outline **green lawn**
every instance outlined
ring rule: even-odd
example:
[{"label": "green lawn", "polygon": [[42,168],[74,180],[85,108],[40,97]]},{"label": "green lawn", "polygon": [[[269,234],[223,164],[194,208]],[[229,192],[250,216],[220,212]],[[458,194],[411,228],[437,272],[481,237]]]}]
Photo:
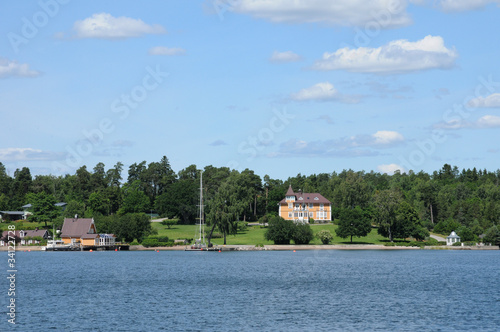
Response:
[{"label": "green lawn", "polygon": [[[34,229],[35,227],[39,227],[39,229],[44,229],[45,227],[45,223],[31,222],[30,222],[26,220],[19,220],[21,221],[8,222],[4,222],[0,223],[0,230],[3,231],[8,230],[8,226],[10,225],[14,225],[16,230],[26,230],[26,226],[31,229]],[[52,223],[48,221],[47,225],[47,229],[52,230]]]},{"label": "green lawn", "polygon": [[[248,245],[265,244],[263,245],[273,244],[273,241],[265,241],[264,236],[266,229],[259,226],[250,226],[244,231],[238,232],[238,235],[227,235],[227,245]],[[153,228],[157,230],[159,235],[168,236],[171,240],[187,238],[193,239],[195,235],[196,227],[195,225],[176,225],[169,229],[160,223],[152,223]],[[350,244],[350,238],[346,239],[342,239],[336,236],[335,230],[338,226],[331,224],[312,224],[311,226],[315,235],[319,231],[325,229],[330,231],[334,237],[332,244]],[[353,237],[353,244],[382,244],[388,241],[387,239],[377,234],[377,230],[372,228],[372,232],[368,236],[360,238]],[[223,245],[223,238],[212,239],[212,243]],[[316,245],[320,245],[321,241],[315,237],[310,244]],[[209,231],[208,226],[206,231]]]}]

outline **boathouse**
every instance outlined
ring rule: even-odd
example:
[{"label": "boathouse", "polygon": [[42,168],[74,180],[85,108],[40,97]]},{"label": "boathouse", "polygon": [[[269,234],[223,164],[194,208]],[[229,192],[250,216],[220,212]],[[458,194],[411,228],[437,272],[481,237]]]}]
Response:
[{"label": "boathouse", "polygon": [[61,238],[64,242],[66,244],[89,246],[97,246],[99,243],[99,235],[96,230],[95,224],[93,218],[65,218],[61,233]]}]

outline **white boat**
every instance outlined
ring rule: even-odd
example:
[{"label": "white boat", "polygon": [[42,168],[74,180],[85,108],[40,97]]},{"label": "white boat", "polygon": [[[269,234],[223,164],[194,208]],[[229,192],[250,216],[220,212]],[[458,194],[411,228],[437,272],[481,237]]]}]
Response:
[{"label": "white boat", "polygon": [[59,239],[60,240],[48,240],[47,242],[47,246],[42,248],[43,251],[64,251],[71,250],[72,248],[71,244],[65,244],[64,241]]}]

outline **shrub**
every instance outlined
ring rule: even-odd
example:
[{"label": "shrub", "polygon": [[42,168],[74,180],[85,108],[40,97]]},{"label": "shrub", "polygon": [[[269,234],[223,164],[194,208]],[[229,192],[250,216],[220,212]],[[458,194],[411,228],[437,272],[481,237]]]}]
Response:
[{"label": "shrub", "polygon": [[462,242],[456,242],[451,245],[453,246],[462,246]]},{"label": "shrub", "polygon": [[238,221],[237,224],[237,230],[239,231],[243,231],[247,229],[248,223],[243,221]]},{"label": "shrub", "polygon": [[159,242],[158,239],[152,238],[147,238],[142,241],[142,245],[145,247],[154,247],[159,246]]},{"label": "shrub", "polygon": [[432,238],[428,238],[425,243],[426,246],[436,246],[438,245],[438,241],[436,239]]},{"label": "shrub", "polygon": [[295,225],[294,230],[292,236],[292,240],[293,240],[295,244],[309,244],[309,243],[314,237],[313,232],[309,224],[303,223],[299,223]]},{"label": "shrub", "polygon": [[416,241],[412,241],[408,243],[407,246],[418,247],[422,248],[423,246],[424,248],[425,244],[424,242]]},{"label": "shrub", "polygon": [[309,218],[309,222],[310,224],[314,224],[315,222],[316,221],[312,218]]},{"label": "shrub", "polygon": [[317,238],[321,240],[322,243],[326,245],[330,243],[333,239],[333,236],[329,230],[321,230],[316,234]]},{"label": "shrub", "polygon": [[295,228],[293,222],[289,220],[286,220],[277,216],[273,216],[268,222],[269,225],[264,235],[266,240],[272,241],[276,244],[290,244],[290,240],[291,240],[294,233]]},{"label": "shrub", "polygon": [[167,226],[168,230],[169,229],[173,226],[177,224],[178,220],[174,219],[166,219],[161,222],[161,224]]},{"label": "shrub", "polygon": [[135,240],[131,242],[130,245],[139,245],[139,242],[136,240]]},{"label": "shrub", "polygon": [[157,238],[159,242],[169,242],[169,238],[166,236],[159,236],[154,238]]}]

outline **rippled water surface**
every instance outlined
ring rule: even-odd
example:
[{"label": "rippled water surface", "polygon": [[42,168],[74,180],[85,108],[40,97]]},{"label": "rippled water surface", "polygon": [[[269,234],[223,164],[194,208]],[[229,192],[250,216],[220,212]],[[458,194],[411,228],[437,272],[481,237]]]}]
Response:
[{"label": "rippled water surface", "polygon": [[[21,331],[226,331],[498,331],[500,324],[500,251],[439,251],[418,250],[414,251],[291,251],[222,252],[17,252],[17,305],[16,330]],[[7,278],[2,278],[0,291],[2,308],[7,307]],[[4,314],[0,326],[1,331],[12,329]],[[5,275],[7,270],[7,252],[2,252],[2,265]]]}]

